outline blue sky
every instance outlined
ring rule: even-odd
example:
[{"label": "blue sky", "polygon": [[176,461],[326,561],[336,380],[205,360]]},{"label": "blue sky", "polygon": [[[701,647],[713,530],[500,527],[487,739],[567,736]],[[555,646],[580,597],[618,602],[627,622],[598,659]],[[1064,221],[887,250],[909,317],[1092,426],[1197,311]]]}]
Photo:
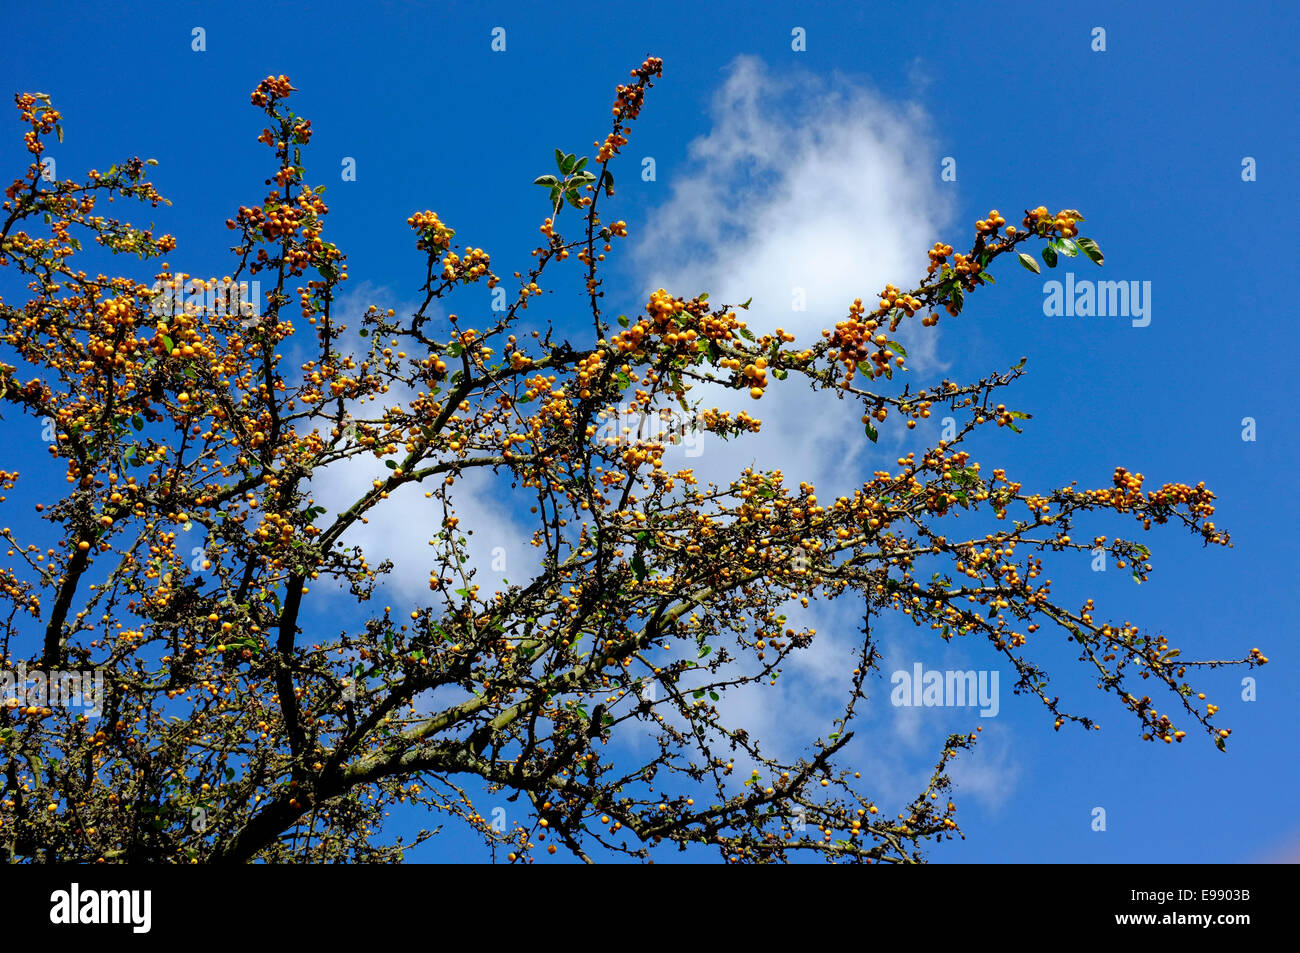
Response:
[{"label": "blue sky", "polygon": [[[1004,400],[1034,417],[1018,438],[1002,430],[977,445],[985,467],[1005,466],[1032,488],[1107,485],[1117,464],[1157,482],[1206,482],[1221,498],[1215,522],[1233,533],[1234,549],[1208,549],[1168,527],[1141,538],[1155,553],[1155,576],[1140,588],[1122,571],[1092,572],[1085,558],[1051,569],[1060,596],[1094,596],[1104,616],[1147,624],[1193,657],[1237,658],[1258,645],[1272,661],[1259,671],[1216,670],[1198,677],[1234,733],[1226,756],[1198,735],[1175,747],[1142,744],[1122,710],[1071,669],[1071,652],[1043,641],[1043,658],[1071,709],[1097,717],[1103,732],[1056,731],[1037,702],[1011,696],[1005,671],[999,716],[982,720],[970,710],[891,711],[882,682],[863,763],[881,771],[883,789],[907,793],[948,732],[985,724],[984,741],[956,773],[966,840],[933,851],[934,861],[1253,861],[1300,857],[1293,748],[1298,673],[1290,606],[1296,591],[1295,412],[1285,394],[1294,360],[1296,263],[1285,243],[1297,216],[1296,37],[1300,17],[1294,4],[989,4],[961,12],[949,4],[602,4],[588,9],[542,3],[382,4],[42,4],[40,15],[11,22],[0,88],[50,93],[64,115],[65,143],[51,151],[63,178],[136,154],[159,159],[154,182],[173,203],[155,221],[181,241],[170,263],[195,275],[228,273],[226,217],[261,198],[268,166],[249,92],[264,75],[287,73],[299,90],[293,108],[313,121],[307,181],[328,183],[328,235],[348,253],[354,292],[394,307],[416,295],[422,273],[405,218],[432,208],[467,242],[490,250],[499,275],[524,267],[546,209],[531,179],[550,170],[554,146],[581,154],[606,133],[613,88],[649,52],[666,63],[619,166],[614,211],[630,225],[631,249],[614,263],[609,293],[631,313],[662,280],[678,295],[755,285],[755,319],[831,327],[855,296],[915,283],[933,241],[968,242],[973,221],[995,206],[1013,223],[1026,207],[1079,208],[1106,255],[1105,269],[1063,259],[1061,274],[1151,282],[1151,324],[1139,328],[1123,317],[1046,317],[1042,279],[1000,261],[997,286],[974,296],[963,316],[924,339],[917,374],[968,379],[1029,357],[1029,373]],[[774,429],[810,443],[769,447],[833,480],[873,469],[871,454],[895,456],[893,445],[847,448],[795,415]],[[994,666],[975,643],[942,652],[908,625],[887,630],[888,669]],[[44,455],[34,421],[4,420],[6,468],[36,469]],[[0,132],[0,159],[11,178],[27,164],[13,119]],[[419,858],[457,858],[472,841],[453,831]],[[787,288],[808,282],[810,312],[792,319]],[[568,315],[559,301],[528,312],[564,324]],[[1257,701],[1241,700],[1242,675],[1257,678]],[[956,159],[957,181],[940,181],[942,157]],[[342,157],[356,159],[356,182],[340,181]],[[706,453],[706,469],[748,462]],[[506,51],[491,51],[493,27],[506,29]],[[1243,157],[1256,160],[1257,181],[1242,181]],[[1090,829],[1096,806],[1106,808],[1106,832]],[[191,50],[192,28],[205,29],[206,51]],[[806,51],[791,50],[793,28],[806,30]],[[7,510],[30,512],[20,485]],[[639,177],[643,157],[655,159],[655,181]],[[1091,49],[1093,28],[1105,28],[1106,51]],[[1244,417],[1255,419],[1256,440],[1242,440]]]}]

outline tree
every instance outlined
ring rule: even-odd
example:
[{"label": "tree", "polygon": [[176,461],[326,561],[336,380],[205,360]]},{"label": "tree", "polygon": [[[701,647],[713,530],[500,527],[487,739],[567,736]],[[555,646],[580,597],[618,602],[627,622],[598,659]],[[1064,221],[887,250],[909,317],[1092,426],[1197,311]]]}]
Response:
[{"label": "tree", "polygon": [[[251,96],[269,122],[258,138],[276,155],[270,194],[226,222],[235,235],[233,278],[195,283],[163,266],[154,283],[82,271],[83,243],[149,262],[176,247],[175,240],[96,213],[105,197],[161,203],[139,158],[78,181],[44,179],[40,155],[62,119],[45,95],[16,95],[32,166],[6,190],[0,261],[28,282],[26,306],[2,306],[0,394],[9,409],[49,420],[51,461],[66,469],[67,492],[37,507],[40,543],[6,529],[4,664],[46,674],[95,670],[105,677],[102,718],[38,698],[19,682],[0,715],[0,842],[11,858],[94,861],[395,860],[410,844],[381,830],[394,803],[416,804],[476,827],[489,847],[519,861],[561,848],[584,859],[701,843],[728,859],[920,860],[927,844],[959,835],[947,766],[976,736],[949,737],[928,784],[896,818],[883,815],[846,755],[878,661],[871,620],[894,611],[943,639],[986,638],[1056,723],[1095,724],[1062,708],[1027,650],[1044,622],[1073,642],[1101,688],[1133,713],[1146,740],[1183,741],[1175,716],[1224,746],[1228,733],[1184,677],[1191,666],[1266,663],[1257,649],[1241,661],[1186,661],[1164,639],[1055,602],[1043,572],[1048,553],[1098,549],[1143,581],[1152,568],[1147,547],[1123,538],[1071,539],[1080,514],[1105,510],[1143,525],[1179,523],[1209,544],[1226,544],[1204,484],[1143,489],[1143,476],[1117,468],[1111,487],[1030,492],[1002,469],[983,469],[961,445],[980,426],[1011,427],[1026,415],[997,402],[1024,364],[964,385],[947,379],[913,392],[895,385],[908,356],[893,334],[907,320],[929,327],[957,313],[1006,255],[1039,271],[1024,247],[1103,263],[1076,210],[1031,209],[1015,227],[994,210],[978,222],[969,252],[936,242],[926,276],[909,292],[891,286],[811,343],[748,326],[739,305],[657,291],[636,318],[606,314],[601,264],[627,226],[597,212],[615,194],[611,168],[662,65],[648,57],[617,90],[612,128],[591,159],[556,150],[556,172],[538,178],[551,207],[530,271],[503,282],[483,249],[463,246],[432,210],[407,219],[427,260],[419,310],[338,314],[346,258],[324,235],[324,188],[308,185],[302,157],[312,126],[289,109],[289,79],[267,77]],[[772,379],[861,403],[864,441],[944,407],[960,424],[949,439],[833,499],[752,468],[717,486],[663,463],[675,436],[629,426],[679,409],[699,430],[736,442],[761,429],[759,419],[704,406],[700,391],[723,385],[765,400]],[[781,761],[731,718],[723,695],[741,686],[769,686],[816,635],[793,616],[814,600],[861,600],[863,631],[841,713],[797,760]],[[456,506],[458,484],[475,469],[499,474],[536,516],[537,570],[530,580],[489,590],[474,580]],[[346,534],[405,484],[421,485],[432,530],[428,605],[377,608],[369,600],[388,565],[372,565]],[[571,257],[584,277],[590,338],[578,347],[526,322],[528,304]],[[366,457],[385,460],[389,473],[343,511],[329,512],[312,497],[312,476]],[[492,324],[480,328],[430,312],[432,303],[474,283],[508,292]],[[357,608],[332,631],[302,624],[313,585],[344,588]],[[479,787],[520,804],[514,824],[495,823],[474,806]],[[967,540],[947,535],[953,513],[988,515],[992,533]],[[1159,711],[1134,678],[1164,685],[1172,712]],[[241,280],[266,279],[265,303],[239,297]],[[307,336],[310,353],[296,368],[285,357]],[[207,541],[196,558],[181,543],[196,529]]]}]

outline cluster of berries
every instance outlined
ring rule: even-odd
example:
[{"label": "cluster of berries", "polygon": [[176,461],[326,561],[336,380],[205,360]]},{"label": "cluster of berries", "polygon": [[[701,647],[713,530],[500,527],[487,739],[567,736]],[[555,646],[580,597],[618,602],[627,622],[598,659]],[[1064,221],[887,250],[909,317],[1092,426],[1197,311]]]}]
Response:
[{"label": "cluster of berries", "polygon": [[288,77],[282,74],[278,77],[268,76],[258,84],[251,96],[251,103],[256,106],[264,107],[276,99],[286,98],[296,89],[291,85]]},{"label": "cluster of berries", "polygon": [[456,232],[441,222],[436,212],[431,211],[417,212],[407,219],[407,223],[420,237],[417,243],[417,248],[423,251],[439,252],[447,251]]},{"label": "cluster of berries", "polygon": [[1024,226],[1035,234],[1046,236],[1054,233],[1063,238],[1071,238],[1080,234],[1076,223],[1083,219],[1077,210],[1063,210],[1050,217],[1046,207],[1040,206],[1028,213],[1024,219]]}]

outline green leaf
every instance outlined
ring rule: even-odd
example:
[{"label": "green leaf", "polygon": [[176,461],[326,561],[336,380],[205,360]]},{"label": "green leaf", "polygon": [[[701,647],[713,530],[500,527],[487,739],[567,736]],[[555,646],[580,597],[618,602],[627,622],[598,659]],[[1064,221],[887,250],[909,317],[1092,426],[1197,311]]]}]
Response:
[{"label": "green leaf", "polygon": [[566,175],[572,172],[576,163],[576,158],[574,154],[567,154],[560,160],[560,171]]},{"label": "green leaf", "polygon": [[1104,258],[1096,242],[1089,238],[1081,237],[1075,239],[1075,243],[1084,254],[1098,266],[1103,266]]},{"label": "green leaf", "polygon": [[619,315],[617,319],[619,325],[625,328],[629,327],[629,320],[626,315]]},{"label": "green leaf", "polygon": [[897,355],[905,357],[907,356],[907,352],[901,344],[893,341],[888,341],[886,346]]},{"label": "green leaf", "polygon": [[1079,251],[1079,246],[1069,238],[1062,237],[1055,240],[1054,245],[1060,252],[1070,257],[1076,257]]},{"label": "green leaf", "polygon": [[[588,158],[584,156],[577,161],[572,168],[572,173],[577,173],[582,171],[588,162]],[[594,178],[593,174],[587,173],[587,179]]]},{"label": "green leaf", "polygon": [[751,297],[737,307],[746,310],[748,310],[753,299],[752,295]]},{"label": "green leaf", "polygon": [[1019,262],[1027,269],[1036,274],[1041,274],[1041,270],[1035,260],[1029,255],[1025,253],[1019,253]]},{"label": "green leaf", "polygon": [[631,561],[631,566],[638,581],[644,580],[647,574],[647,568],[643,558],[639,555],[635,555]]},{"label": "green leaf", "polygon": [[1049,246],[1045,246],[1041,252],[1042,259],[1050,268],[1055,268],[1057,264],[1058,258],[1056,250]]},{"label": "green leaf", "polygon": [[564,171],[563,166],[565,155],[560,149],[556,148],[555,151],[555,158],[558,169],[562,172]]},{"label": "green leaf", "polygon": [[865,426],[865,431],[867,436],[873,443],[877,442],[879,436],[878,432],[869,419]]},{"label": "green leaf", "polygon": [[558,181],[556,177],[552,175],[543,175],[535,179],[533,184],[536,185],[549,187],[557,185]]},{"label": "green leaf", "polygon": [[396,461],[389,459],[390,460],[385,460],[385,464],[388,469],[393,470],[397,469],[397,465]]}]

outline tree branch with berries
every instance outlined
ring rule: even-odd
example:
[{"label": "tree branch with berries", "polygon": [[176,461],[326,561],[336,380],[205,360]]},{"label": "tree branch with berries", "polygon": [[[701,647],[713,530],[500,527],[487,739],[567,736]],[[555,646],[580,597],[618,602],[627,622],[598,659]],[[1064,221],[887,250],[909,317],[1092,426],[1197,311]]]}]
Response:
[{"label": "tree branch with berries", "polygon": [[[26,304],[0,306],[0,395],[9,428],[32,416],[52,421],[51,462],[67,484],[34,486],[44,533],[29,540],[6,528],[2,664],[105,672],[102,717],[12,700],[0,707],[0,848],[13,860],[101,862],[394,861],[453,822],[476,829],[489,856],[523,863],[561,850],[587,862],[698,847],[734,863],[818,856],[833,861],[914,863],[933,845],[960,835],[948,766],[977,735],[948,737],[925,788],[900,810],[883,810],[854,762],[852,741],[878,683],[877,619],[901,616],[941,640],[980,639],[1003,657],[1056,725],[1098,726],[1064,706],[1031,653],[1041,641],[1065,637],[1102,692],[1130,712],[1143,739],[1174,744],[1196,730],[1223,748],[1229,733],[1186,677],[1189,667],[1265,664],[1258,649],[1241,659],[1184,660],[1162,635],[1055,600],[1045,564],[1057,554],[1100,548],[1142,582],[1154,568],[1147,546],[1121,536],[1071,537],[1085,514],[1185,528],[1208,545],[1228,545],[1205,484],[1148,483],[1120,466],[1108,487],[1032,490],[1002,468],[983,467],[963,445],[981,427],[1020,428],[1002,395],[1025,371],[1023,363],[967,383],[942,379],[916,391],[895,384],[908,359],[897,330],[954,318],[1007,255],[1035,272],[1064,256],[1103,260],[1076,210],[1027,209],[1019,226],[991,210],[965,253],[936,241],[926,275],[908,292],[891,285],[811,342],[745,318],[751,307],[656,291],[636,316],[608,315],[601,269],[628,226],[603,214],[616,195],[612,170],[663,64],[648,57],[616,91],[611,129],[589,158],[556,149],[541,234],[528,271],[499,278],[490,258],[428,209],[407,219],[425,266],[418,309],[340,312],[347,258],[324,234],[324,190],[305,179],[311,123],[292,112],[290,80],[268,76],[252,93],[275,164],[265,197],[231,217],[231,275],[198,283],[208,293],[255,277],[270,287],[256,315],[201,301],[159,315],[159,295],[194,285],[163,262],[154,274],[106,276],[84,266],[100,247],[147,264],[176,248],[175,240],[96,213],[106,197],[161,204],[138,158],[78,181],[45,181],[38,159],[62,120],[45,96],[16,96],[32,165],[5,190],[0,263],[27,283]],[[940,408],[960,422],[954,436],[838,494],[747,467],[719,485],[671,464],[672,436],[628,434],[637,419],[683,410],[701,431],[738,443],[761,431],[761,419],[706,404],[718,386],[771,402],[773,380],[860,404],[865,442],[893,423],[911,428]],[[727,697],[744,688],[768,689],[820,636],[799,614],[839,600],[863,618],[836,716],[791,759],[738,721]],[[456,504],[463,481],[478,472],[532,515],[536,563],[523,583],[480,584]],[[391,564],[373,564],[353,533],[409,483],[423,490],[410,525],[430,525],[427,601],[381,608],[374,597]],[[529,321],[528,307],[575,258],[584,275],[585,340]],[[381,460],[387,474],[335,513],[315,500],[312,478]],[[482,326],[434,307],[474,284],[506,293],[504,309]],[[428,811],[430,825],[403,839],[386,829],[395,809]],[[345,592],[352,612],[310,613],[318,588]],[[985,513],[997,530],[963,539],[952,517]],[[205,536],[201,558],[184,548],[186,532]],[[512,803],[504,825],[487,808]],[[25,478],[0,472],[6,492]]]}]

